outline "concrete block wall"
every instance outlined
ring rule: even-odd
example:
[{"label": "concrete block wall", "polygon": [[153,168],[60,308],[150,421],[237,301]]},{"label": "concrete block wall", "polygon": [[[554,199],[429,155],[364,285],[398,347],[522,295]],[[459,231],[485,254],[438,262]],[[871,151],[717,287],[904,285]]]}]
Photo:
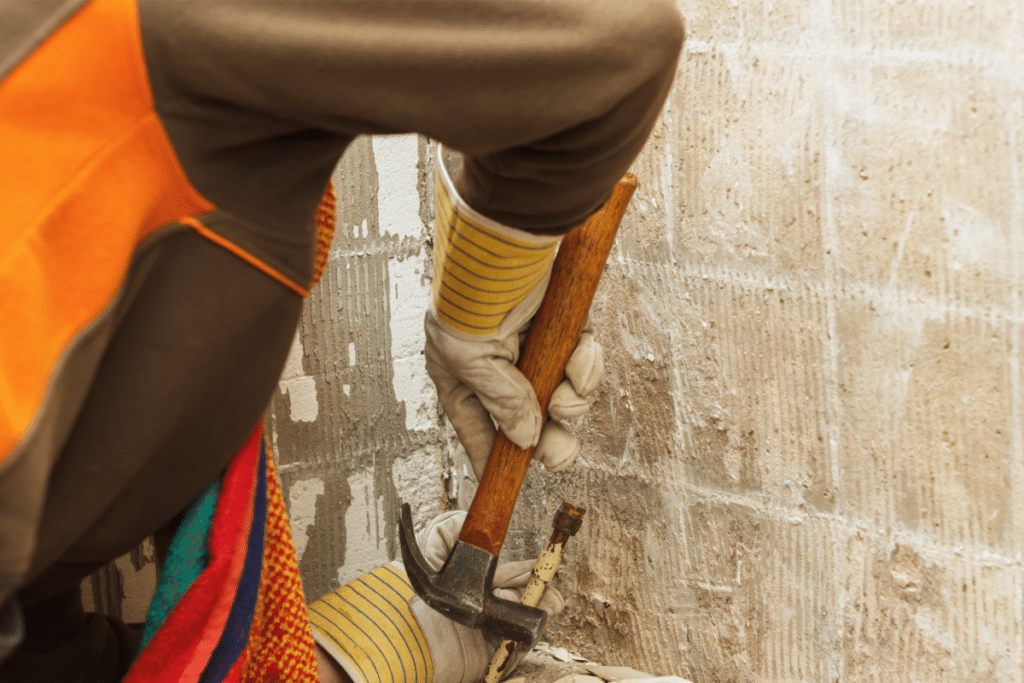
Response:
[{"label": "concrete block wall", "polygon": [[[1024,192],[1018,136],[1024,132],[1024,4],[1002,0],[679,0],[690,33],[675,88],[655,135],[634,168],[641,181],[592,311],[607,351],[607,372],[591,413],[573,426],[585,443],[579,463],[566,474],[529,473],[506,548],[509,559],[535,555],[563,498],[589,508],[581,534],[570,543],[559,586],[569,601],[548,637],[593,659],[704,682],[1024,681],[1024,494],[1024,443],[1021,353]],[[359,139],[337,169],[338,230],[324,280],[311,297],[269,418],[308,594],[311,598],[397,555],[395,505],[412,501],[419,522],[472,499],[473,479],[422,369],[422,315],[429,291],[433,153],[425,139],[405,137]]]}]

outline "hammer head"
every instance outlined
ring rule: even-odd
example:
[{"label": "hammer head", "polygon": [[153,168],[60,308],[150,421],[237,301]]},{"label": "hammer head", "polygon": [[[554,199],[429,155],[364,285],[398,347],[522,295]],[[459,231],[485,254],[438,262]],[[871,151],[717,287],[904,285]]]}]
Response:
[{"label": "hammer head", "polygon": [[541,609],[494,597],[492,591],[492,583],[498,557],[459,540],[439,572],[434,572],[427,563],[418,546],[413,531],[410,506],[403,503],[400,524],[400,543],[406,572],[415,591],[429,606],[452,620],[472,628],[479,628],[532,647],[536,644],[546,624],[548,614]]}]

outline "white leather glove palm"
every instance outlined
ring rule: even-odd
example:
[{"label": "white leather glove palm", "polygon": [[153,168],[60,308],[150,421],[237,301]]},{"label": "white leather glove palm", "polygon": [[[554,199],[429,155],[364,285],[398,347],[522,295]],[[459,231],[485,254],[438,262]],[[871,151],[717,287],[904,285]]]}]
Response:
[{"label": "white leather glove palm", "polygon": [[[310,605],[310,621],[317,644],[333,658],[356,683],[390,683],[399,679],[411,683],[474,683],[481,679],[500,639],[484,632],[457,624],[430,608],[413,592],[401,563],[393,562],[347,584]],[[440,568],[454,546],[465,517],[465,511],[444,513],[433,520],[417,537],[427,563],[436,571]],[[535,562],[530,560],[499,565],[494,576],[495,596],[518,601],[528,581]],[[549,586],[538,605],[550,615],[560,614],[564,604],[559,592]]]},{"label": "white leather glove palm", "polygon": [[542,425],[540,408],[531,385],[515,366],[522,341],[546,291],[558,239],[538,236],[500,224],[477,213],[459,198],[442,164],[438,163],[438,207],[435,233],[433,304],[426,317],[426,368],[435,384],[441,405],[467,452],[477,477],[481,476],[496,435],[495,423],[520,448],[537,447],[533,456],[553,472],[569,467],[580,450],[577,440],[559,421],[583,415],[590,408],[586,398],[596,387],[603,371],[603,350],[588,324],[566,369],[567,380],[555,391],[548,406],[550,421]]}]

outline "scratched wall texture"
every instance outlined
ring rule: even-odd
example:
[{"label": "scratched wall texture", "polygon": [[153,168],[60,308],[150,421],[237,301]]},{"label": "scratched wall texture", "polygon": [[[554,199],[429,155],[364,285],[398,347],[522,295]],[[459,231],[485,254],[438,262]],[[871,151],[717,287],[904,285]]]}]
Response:
[{"label": "scratched wall texture", "polygon": [[[586,445],[577,467],[559,476],[530,471],[506,549],[509,558],[536,554],[563,497],[590,508],[581,534],[570,543],[560,585],[569,602],[548,637],[593,659],[704,682],[1024,681],[1024,494],[1024,398],[1021,373],[1024,201],[1018,136],[1024,132],[1024,4],[1001,0],[679,0],[690,32],[671,102],[635,169],[641,182],[594,305],[594,320],[607,348],[607,370],[590,415],[574,424]],[[419,522],[471,499],[474,483],[422,369],[422,316],[429,288],[433,153],[425,140],[406,136],[358,140],[337,169],[338,229],[324,281],[311,297],[269,418],[307,589],[311,598],[396,555],[395,505],[412,501]],[[90,595],[102,604],[106,590],[131,593],[149,557],[141,549],[98,578]]]},{"label": "scratched wall texture", "polygon": [[925,1],[749,2],[680,2],[690,34],[673,99],[638,167],[643,187],[628,219],[596,307],[596,320],[609,348],[609,371],[594,414],[580,425],[588,440],[587,462],[567,487],[595,509],[565,577],[572,608],[560,619],[560,633],[590,655],[617,651],[630,664],[658,672],[676,671],[697,681],[1022,681],[1022,469],[1020,330],[1022,195],[1020,150],[1024,49],[1020,3]]}]

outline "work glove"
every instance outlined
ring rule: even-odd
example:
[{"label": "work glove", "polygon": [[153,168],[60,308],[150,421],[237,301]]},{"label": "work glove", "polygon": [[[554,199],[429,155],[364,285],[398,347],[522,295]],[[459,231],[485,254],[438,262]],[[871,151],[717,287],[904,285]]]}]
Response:
[{"label": "work glove", "polygon": [[[415,595],[401,562],[391,562],[324,596],[310,605],[309,614],[315,642],[357,683],[478,683],[501,639],[496,636],[453,622],[431,608]],[[418,536],[419,545],[428,564],[436,571],[440,569],[458,538],[466,512],[456,511],[439,515]],[[498,565],[493,582],[495,596],[519,602],[536,561],[528,560]],[[559,591],[548,587],[537,605],[551,616],[561,613],[564,603]],[[505,675],[512,672],[516,660]]]},{"label": "work glove", "polygon": [[545,294],[559,238],[540,236],[500,224],[475,211],[459,197],[442,163],[438,162],[437,174],[432,305],[426,316],[426,368],[435,385],[443,409],[467,453],[478,480],[481,476],[496,436],[495,423],[519,448],[537,447],[533,456],[553,472],[569,467],[579,453],[579,442],[560,422],[584,414],[590,409],[586,398],[596,387],[603,371],[603,350],[588,322],[565,370],[566,379],[555,391],[548,406],[550,420],[542,425],[540,406],[528,380],[515,367],[527,330]]}]

